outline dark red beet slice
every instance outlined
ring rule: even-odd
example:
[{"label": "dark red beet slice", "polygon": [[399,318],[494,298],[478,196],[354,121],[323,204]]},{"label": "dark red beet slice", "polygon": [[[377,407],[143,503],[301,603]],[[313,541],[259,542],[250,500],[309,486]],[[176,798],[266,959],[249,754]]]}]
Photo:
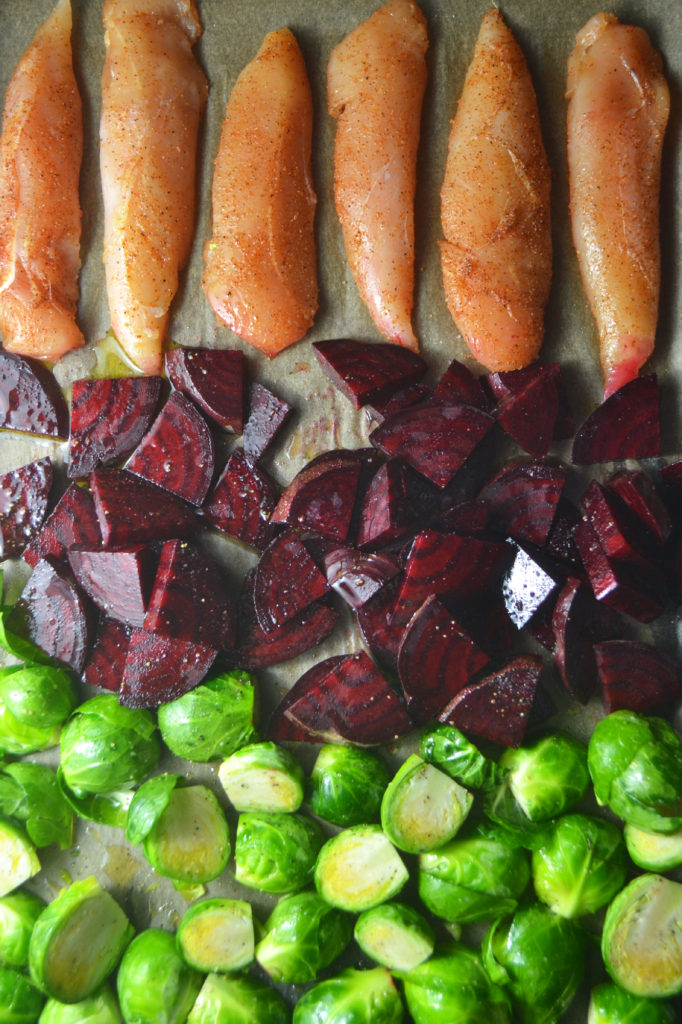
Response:
[{"label": "dark red beet slice", "polygon": [[545,543],[552,527],[567,475],[567,467],[534,461],[509,465],[500,471],[483,489],[478,496],[489,505],[490,523],[499,532],[520,541],[527,541],[540,547]]},{"label": "dark red beet slice", "polygon": [[434,519],[431,524],[432,528],[440,531],[470,535],[485,534],[490,524],[490,516],[488,503],[481,499],[470,499],[453,504]]},{"label": "dark red beet slice", "polygon": [[244,413],[244,355],[240,350],[214,349],[177,348],[165,352],[165,367],[166,373],[174,388],[190,397],[208,417],[225,429],[238,434],[242,434]]},{"label": "dark red beet slice", "polygon": [[470,405],[486,411],[489,409],[490,404],[480,381],[466,365],[457,360],[453,360],[441,377],[433,392],[433,399],[438,402],[443,402],[449,404],[459,404]]},{"label": "dark red beet slice", "polygon": [[487,412],[469,405],[446,405],[431,401],[407,408],[386,419],[371,433],[370,442],[389,456],[401,456],[415,469],[440,488],[445,488],[495,423]]},{"label": "dark red beet slice", "polygon": [[278,493],[274,483],[264,472],[250,463],[241,449],[234,449],[223,472],[208,496],[202,511],[205,519],[219,530],[258,550],[262,550],[270,540],[269,521],[278,499]]},{"label": "dark red beet slice", "polygon": [[88,596],[106,615],[133,626],[141,626],[144,621],[157,559],[156,553],[148,546],[138,545],[128,548],[111,549],[76,547],[69,550],[68,559],[77,581]]},{"label": "dark red beet slice", "polygon": [[51,372],[40,362],[0,349],[0,427],[50,437],[66,438],[69,431],[69,417],[67,405],[60,387]]},{"label": "dark red beet slice", "polygon": [[253,601],[252,581],[247,578],[239,607],[239,640],[238,661],[240,666],[246,669],[256,669],[280,664],[296,657],[318,645],[331,634],[339,618],[338,611],[319,601],[309,605],[302,611],[288,620],[281,626],[269,632],[264,631],[258,622]]},{"label": "dark red beet slice", "polygon": [[186,640],[181,640],[150,633],[142,629],[134,629],[131,634],[118,701],[127,707],[144,708],[153,708],[175,699],[197,686],[206,676],[214,663],[217,653],[214,649]]},{"label": "dark red beet slice", "polygon": [[398,654],[398,670],[410,718],[416,723],[426,723],[444,708],[456,694],[470,683],[473,678],[489,661],[488,655],[477,646],[436,597],[429,597],[412,618],[404,633]]},{"label": "dark red beet slice", "polygon": [[646,643],[624,640],[613,640],[596,644],[594,650],[606,713],[624,709],[646,714],[666,704],[671,704],[682,696],[682,684],[679,665],[676,660],[659,649]]},{"label": "dark red beet slice", "polygon": [[644,560],[635,561],[612,558],[605,552],[593,527],[584,519],[575,529],[575,539],[593,591],[597,599],[641,622],[650,623],[662,613],[666,598],[665,578],[663,572],[651,563]]},{"label": "dark red beet slice", "polygon": [[38,534],[46,517],[53,480],[53,467],[50,458],[44,458],[20,467],[0,476],[0,561],[20,555],[26,547]]},{"label": "dark red beet slice", "polygon": [[330,587],[337,593],[353,608],[359,608],[401,570],[397,561],[384,554],[363,553],[352,548],[337,548],[328,553],[324,560],[327,581]]},{"label": "dark red beet slice", "polygon": [[90,474],[90,484],[103,544],[107,547],[118,546],[123,547],[147,541],[189,536],[195,533],[198,521],[195,511],[185,501],[157,486],[124,470],[108,469],[97,469]]},{"label": "dark red beet slice", "polygon": [[554,520],[551,529],[544,546],[545,553],[567,564],[572,575],[579,576],[583,571],[581,559],[575,542],[574,531],[581,517],[577,508],[563,493],[558,504]]},{"label": "dark red beet slice", "polygon": [[377,470],[364,493],[360,507],[357,542],[360,548],[377,548],[393,542],[416,528],[421,528],[435,505],[435,490],[431,484],[413,470],[401,459],[390,459]]},{"label": "dark red beet slice", "polygon": [[657,457],[660,453],[660,423],[659,390],[656,373],[638,377],[621,387],[595,409],[578,431],[573,442],[572,461],[577,464],[588,464],[632,458]]},{"label": "dark red beet slice", "polygon": [[597,480],[592,480],[582,496],[582,503],[586,519],[593,529],[604,552],[609,558],[639,560],[646,556],[646,538],[639,542],[626,508],[615,491],[602,485]]},{"label": "dark red beet slice", "polygon": [[542,457],[548,453],[554,437],[559,408],[559,393],[555,374],[549,371],[539,372],[519,390],[512,392],[498,404],[496,417],[499,424],[524,450],[537,457]]},{"label": "dark red beet slice", "polygon": [[228,594],[225,580],[219,565],[203,549],[187,541],[169,540],[163,544],[143,626],[147,631],[217,649],[229,649],[234,646],[236,634],[236,610]]},{"label": "dark red beet slice", "polygon": [[400,578],[396,578],[384,586],[377,594],[355,611],[355,618],[363,640],[372,655],[382,667],[397,675],[397,664],[398,652],[405,628],[409,619],[410,615],[401,616],[402,608],[396,603]]},{"label": "dark red beet slice", "polygon": [[505,576],[502,589],[503,597],[507,613],[517,629],[523,628],[534,616],[557,587],[557,580],[527,551],[521,547],[517,547],[513,563]]},{"label": "dark red beet slice", "polygon": [[485,379],[486,385],[497,401],[502,404],[511,397],[520,393],[530,386],[535,387],[538,378],[545,382],[553,381],[557,391],[558,405],[552,435],[553,441],[569,439],[574,433],[574,420],[561,370],[560,363],[536,363],[519,370],[489,373]]},{"label": "dark red beet slice", "polygon": [[604,613],[587,586],[577,579],[571,577],[563,586],[556,601],[552,617],[552,628],[554,636],[554,655],[556,664],[563,682],[570,694],[581,703],[587,703],[597,685],[597,672],[593,644],[602,640],[618,638],[618,622]]},{"label": "dark red beet slice", "polygon": [[247,460],[254,465],[258,463],[272,443],[280,430],[293,413],[293,407],[260,383],[252,383],[249,390],[249,411],[243,434],[243,449]]},{"label": "dark red beet slice", "polygon": [[161,378],[155,376],[139,377],[104,378],[75,380],[72,390],[71,425],[67,474],[72,479],[86,476],[98,465],[111,462],[130,453],[149,429],[158,405],[161,389]]},{"label": "dark red beet slice", "polygon": [[285,716],[308,733],[308,738],[317,742],[343,742],[367,746],[390,743],[412,730],[413,726],[399,699],[366,653],[362,651],[349,655],[335,656],[315,666],[298,679],[289,693]]},{"label": "dark red beet slice", "polygon": [[96,620],[96,614],[88,599],[73,581],[68,572],[58,563],[48,557],[38,562],[27,582],[11,614],[11,624],[14,631],[27,638],[49,655],[78,673],[82,671],[90,647]]},{"label": "dark red beet slice", "polygon": [[637,522],[656,545],[663,545],[670,536],[672,525],[667,508],[652,480],[641,470],[621,470],[608,481],[608,489],[615,492]]},{"label": "dark red beet slice", "polygon": [[338,449],[323,453],[313,459],[299,472],[284,490],[270,519],[271,523],[288,525],[302,529],[312,530],[341,543],[349,539],[357,494],[363,468],[363,458],[360,451]]},{"label": "dark red beet slice", "polygon": [[188,398],[178,392],[173,392],[165,404],[152,426],[126,463],[126,470],[169,491],[195,505],[202,505],[213,477],[214,467],[214,447],[211,434],[205,420]]},{"label": "dark red beet slice", "polygon": [[90,491],[72,482],[64,493],[38,534],[24,550],[23,557],[28,564],[34,567],[41,558],[51,555],[60,560],[65,559],[69,549],[76,544],[95,546],[101,542],[100,530],[93,500]]},{"label": "dark red beet slice", "polygon": [[487,740],[506,747],[519,747],[524,740],[529,716],[533,705],[542,669],[542,659],[532,655],[521,655],[508,662],[504,667],[457,694],[439,717],[439,721],[452,725],[468,735]]},{"label": "dark red beet slice", "polygon": [[81,676],[84,683],[118,693],[120,688],[131,634],[131,627],[113,618],[102,617],[99,623],[94,643]]},{"label": "dark red beet slice", "polygon": [[324,595],[328,589],[326,579],[301,541],[293,530],[286,530],[275,538],[262,554],[255,571],[254,582],[254,604],[259,623],[266,632],[278,628],[309,605]]},{"label": "dark red beet slice", "polygon": [[341,392],[352,401],[357,408],[370,403],[375,403],[420,380],[425,374],[427,367],[422,357],[408,349],[387,343],[365,342],[349,339],[331,339],[313,343],[313,348],[323,370]]},{"label": "dark red beet slice", "polygon": [[401,410],[424,401],[431,396],[431,388],[427,385],[420,383],[416,383],[397,392],[384,400],[369,404],[364,407],[369,419],[377,423],[381,423],[388,417]]}]

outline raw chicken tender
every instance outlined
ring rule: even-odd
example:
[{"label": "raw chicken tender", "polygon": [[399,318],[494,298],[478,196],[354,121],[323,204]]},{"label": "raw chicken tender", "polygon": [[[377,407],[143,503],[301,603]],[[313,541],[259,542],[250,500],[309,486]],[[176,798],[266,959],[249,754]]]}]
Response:
[{"label": "raw chicken tender", "polygon": [[452,317],[475,358],[490,371],[506,371],[524,367],[538,356],[543,338],[545,309],[551,283],[550,174],[541,134],[535,94],[523,54],[496,8],[485,13],[450,134],[445,175],[441,192],[441,215],[445,241],[441,242],[441,258],[445,296]]}]

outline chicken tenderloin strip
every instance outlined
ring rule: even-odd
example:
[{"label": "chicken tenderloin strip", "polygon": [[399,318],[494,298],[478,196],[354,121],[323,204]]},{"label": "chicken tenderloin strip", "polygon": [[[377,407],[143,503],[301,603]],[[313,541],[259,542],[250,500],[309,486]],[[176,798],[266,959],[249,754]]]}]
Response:
[{"label": "chicken tenderloin strip", "polygon": [[635,377],[653,350],[657,322],[660,277],[659,210],[661,154],[670,105],[669,89],[663,74],[661,59],[642,28],[622,24],[611,14],[599,13],[590,19],[578,34],[568,65],[568,156],[572,231],[584,287],[598,327],[605,398]]},{"label": "chicken tenderloin strip", "polygon": [[328,106],[331,116],[338,119],[334,157],[334,194],[349,266],[361,295],[379,332],[389,341],[416,350],[419,346],[411,324],[414,288],[414,202],[416,187],[416,167],[422,104],[427,78],[425,56],[428,45],[426,20],[414,0],[390,0],[340,42],[331,53],[328,68]]},{"label": "chicken tenderloin strip", "polygon": [[202,30],[193,0],[106,0],[103,10],[106,50],[102,81],[101,149],[100,154],[104,208],[104,259],[108,299],[113,332],[129,359],[145,373],[160,373],[163,343],[169,322],[169,308],[177,290],[179,274],[189,257],[195,226],[195,183],[198,128],[207,97],[207,82],[191,51]]},{"label": "chicken tenderloin strip", "polygon": [[536,97],[523,53],[496,8],[485,13],[450,133],[445,174],[441,192],[441,217],[445,239],[440,245],[444,289],[447,304],[456,325],[475,358],[490,371],[521,369],[535,359],[540,351],[544,329],[544,312],[551,284],[550,173],[541,135]]},{"label": "chicken tenderloin strip", "polygon": [[81,101],[74,74],[71,45],[72,16],[69,0],[59,0],[50,16],[43,22],[15,69],[6,93],[0,153],[0,331],[5,349],[22,355],[55,362],[65,353],[85,343],[76,321],[79,290],[81,215],[78,190],[83,144]]}]

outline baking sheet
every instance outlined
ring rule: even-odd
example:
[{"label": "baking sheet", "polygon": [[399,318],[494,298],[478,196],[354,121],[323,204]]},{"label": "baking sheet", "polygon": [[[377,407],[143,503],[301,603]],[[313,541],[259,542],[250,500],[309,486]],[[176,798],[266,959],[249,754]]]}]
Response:
[{"label": "baking sheet", "polygon": [[[380,5],[372,0],[198,0],[204,33],[195,50],[211,84],[200,144],[199,216],[193,254],[173,309],[170,337],[181,345],[236,346],[245,350],[252,376],[270,386],[297,408],[296,418],[268,467],[281,484],[287,482],[304,462],[325,449],[367,443],[367,419],[332,388],[320,372],[309,344],[333,336],[379,339],[348,272],[332,197],[332,153],[334,126],[326,111],[325,78],[329,52],[342,37]],[[218,326],[200,288],[202,246],[210,233],[209,195],[213,161],[226,100],[240,70],[254,56],[267,32],[286,25],[295,33],[307,62],[315,105],[313,172],[318,201],[316,224],[319,257],[320,309],[313,328],[305,339],[270,362],[245,345],[226,328]],[[526,54],[537,91],[545,142],[553,175],[554,269],[542,358],[562,362],[578,420],[600,400],[601,382],[594,324],[583,294],[570,238],[565,142],[565,69],[576,31],[600,8],[584,0],[510,0],[500,8]],[[424,106],[416,213],[417,275],[415,325],[434,380],[453,357],[472,363],[444,304],[437,241],[440,236],[439,199],[449,127],[484,11],[491,5],[483,0],[422,0],[429,31],[429,81]],[[644,26],[663,55],[671,90],[671,116],[665,144],[662,195],[663,274],[657,351],[649,364],[663,379],[664,449],[669,455],[682,451],[682,418],[678,407],[682,374],[679,254],[682,162],[679,149],[680,85],[682,78],[682,4],[665,0],[622,1],[607,8],[622,19]],[[104,54],[100,0],[73,0],[75,63],[84,105],[85,151],[82,175],[83,230],[80,323],[90,344],[104,337],[109,327],[102,268],[102,214],[98,157],[100,77]],[[50,899],[67,880],[95,872],[127,909],[138,927],[175,924],[185,905],[169,883],[155,875],[113,829],[79,823],[76,847],[66,854],[50,854],[35,887]],[[0,95],[37,26],[52,8],[52,0],[0,0]],[[292,665],[261,673],[266,703],[274,700],[306,666],[334,650],[360,646],[357,636],[346,628],[329,645]],[[60,447],[47,442],[28,441],[0,435],[0,472]],[[91,371],[95,360],[91,347],[65,358],[56,371],[64,384]],[[584,735],[599,709],[571,709],[563,725]],[[231,544],[229,556],[236,577],[251,557]],[[224,878],[207,887],[210,894],[233,892],[236,887]],[[14,565],[8,575],[11,589],[19,588],[23,569]],[[585,1020],[585,1004],[577,1004],[567,1020]],[[270,901],[248,892],[258,910],[265,912]],[[196,768],[196,777],[211,778],[211,769]]]}]

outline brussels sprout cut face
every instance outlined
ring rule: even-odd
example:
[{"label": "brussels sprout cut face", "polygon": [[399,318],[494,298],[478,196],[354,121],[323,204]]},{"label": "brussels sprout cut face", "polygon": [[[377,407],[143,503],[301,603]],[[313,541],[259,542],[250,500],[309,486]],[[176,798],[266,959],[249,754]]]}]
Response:
[{"label": "brussels sprout cut face", "polygon": [[352,935],[352,918],[340,910],[329,905],[316,892],[306,891],[281,899],[265,923],[265,934],[256,949],[256,959],[275,982],[287,984],[304,984],[315,980],[320,971],[331,964],[349,943]]},{"label": "brussels sprout cut face", "polygon": [[291,1013],[283,998],[271,987],[250,976],[223,976],[210,973],[206,978],[187,1018],[187,1024],[216,1024],[223,1021],[233,1024],[290,1024]]},{"label": "brussels sprout cut face", "polygon": [[220,781],[233,806],[239,811],[295,812],[302,805],[304,793],[304,775],[302,767],[286,749],[278,747],[273,743],[267,742],[243,747],[222,763],[218,773]]},{"label": "brussels sprout cut face", "polygon": [[223,898],[215,898],[202,901],[189,908],[182,917],[177,930],[177,942],[183,957],[189,965],[205,973],[214,972],[222,973],[239,970],[248,966],[254,958],[254,925],[251,905],[246,901]]},{"label": "brussels sprout cut face", "polygon": [[390,777],[389,770],[383,761],[373,752],[362,748],[329,744],[321,747],[311,773],[309,786],[308,801],[312,810],[323,819],[341,827],[378,821],[382,798]]},{"label": "brussels sprout cut face", "polygon": [[225,869],[230,853],[229,831],[224,813],[213,792],[203,785],[174,788],[166,806],[143,841],[143,851],[148,860],[159,873],[178,882],[195,884],[208,882],[215,878]]},{"label": "brussels sprout cut face", "polygon": [[667,872],[682,866],[682,829],[670,834],[666,834],[659,832],[650,832],[640,829],[633,825],[626,823],[623,833],[627,850],[633,862],[639,867],[646,871],[655,872]]},{"label": "brussels sprout cut face", "polygon": [[390,903],[362,912],[355,923],[354,937],[361,949],[374,961],[392,971],[405,972],[412,970],[427,959],[434,952],[434,932],[423,916],[411,907],[401,903]]},{"label": "brussels sprout cut face", "polygon": [[117,977],[117,989],[120,1006],[124,1020],[138,1024],[158,1024],[162,1022],[174,1023],[184,1021],[201,987],[202,976],[184,962],[176,947],[175,938],[171,933],[154,929],[149,929],[138,934],[129,945],[121,961]]},{"label": "brussels sprout cut face", "polygon": [[408,879],[408,871],[398,853],[388,838],[378,826],[368,825],[358,825],[350,828],[329,839],[321,849],[315,867],[315,884],[320,895],[330,904],[351,912],[359,912],[375,906],[397,895]]},{"label": "brussels sprout cut face", "polygon": [[0,896],[4,896],[13,891],[42,869],[34,847],[23,831],[10,822],[0,818]]},{"label": "brussels sprout cut face", "polygon": [[400,1024],[403,1020],[403,1009],[400,997],[389,972],[383,966],[368,970],[344,969],[336,977],[318,983],[300,998],[294,1010],[293,1024],[322,1024],[333,1021],[345,1024]]},{"label": "brussels sprout cut face", "polygon": [[676,1017],[673,1008],[668,1004],[660,1000],[648,999],[632,995],[614,983],[606,982],[593,989],[589,1007],[587,1024],[660,1024],[674,1024]]},{"label": "brussels sprout cut face", "polygon": [[459,1021],[468,1024],[512,1024],[509,998],[502,989],[491,981],[484,969],[479,954],[467,946],[458,943],[447,945],[415,969],[402,976],[407,1006],[416,1024],[452,1024]]},{"label": "brussels sprout cut face", "polygon": [[454,836],[468,815],[473,799],[471,794],[450,777],[416,755],[411,755],[401,766],[385,791],[381,807],[381,821],[384,832],[399,849],[409,853],[418,853],[441,846]]}]

